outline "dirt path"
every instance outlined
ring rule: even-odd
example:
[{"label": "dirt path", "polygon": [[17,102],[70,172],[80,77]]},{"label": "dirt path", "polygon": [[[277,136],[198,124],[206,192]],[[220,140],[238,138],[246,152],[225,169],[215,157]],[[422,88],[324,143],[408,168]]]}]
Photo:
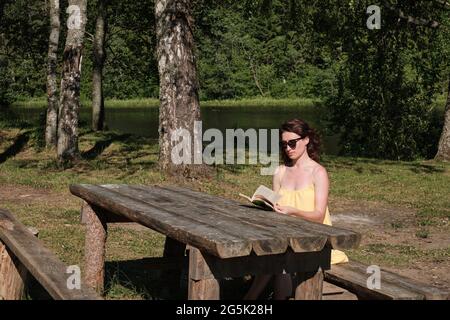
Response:
[{"label": "dirt path", "polygon": [[[417,218],[414,210],[389,206],[372,202],[339,201],[334,204],[332,216],[333,225],[348,228],[359,232],[363,235],[361,247],[378,245],[381,249],[399,248],[400,251],[404,251],[409,261],[406,265],[396,266],[390,265],[381,267],[418,280],[450,291],[450,257],[433,257],[432,252],[448,251],[450,247],[450,229],[447,221],[443,220],[441,225],[426,226],[427,234],[426,238],[417,236],[417,232],[420,228],[417,224]],[[414,256],[416,252],[430,252],[430,257]]]}]

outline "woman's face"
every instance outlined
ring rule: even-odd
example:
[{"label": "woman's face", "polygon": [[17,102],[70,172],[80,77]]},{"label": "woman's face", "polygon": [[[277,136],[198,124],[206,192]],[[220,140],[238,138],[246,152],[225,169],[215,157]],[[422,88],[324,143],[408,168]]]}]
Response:
[{"label": "woman's face", "polygon": [[[283,132],[281,138],[282,149],[291,160],[296,160],[300,158],[304,153],[306,151],[306,147],[309,142],[309,138],[307,137],[300,139],[301,138],[298,134],[291,132]],[[293,145],[293,147],[290,146]]]}]

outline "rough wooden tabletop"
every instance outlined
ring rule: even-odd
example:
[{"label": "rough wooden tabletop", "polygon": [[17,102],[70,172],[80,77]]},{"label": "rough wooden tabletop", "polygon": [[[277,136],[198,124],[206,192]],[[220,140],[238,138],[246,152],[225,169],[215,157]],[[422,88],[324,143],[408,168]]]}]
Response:
[{"label": "rough wooden tabletop", "polygon": [[252,207],[236,201],[180,187],[124,185],[93,185],[79,184],[70,186],[70,191],[90,204],[101,208],[111,213],[123,216],[133,221],[153,229],[179,241],[193,246],[221,258],[237,257],[249,255],[253,252],[258,255],[278,254],[286,252],[289,247],[295,252],[308,252],[321,251],[327,244],[335,249],[343,249],[356,248],[359,244],[361,237],[359,233],[348,230],[311,222],[298,218],[286,216]]}]

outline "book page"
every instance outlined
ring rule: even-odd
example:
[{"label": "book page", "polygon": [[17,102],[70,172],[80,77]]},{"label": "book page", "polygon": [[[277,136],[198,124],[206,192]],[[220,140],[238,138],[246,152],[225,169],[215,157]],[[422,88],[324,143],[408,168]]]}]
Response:
[{"label": "book page", "polygon": [[272,190],[267,187],[260,185],[256,190],[252,198],[253,200],[255,199],[259,199],[266,200],[272,204],[272,206],[282,197],[276,193]]},{"label": "book page", "polygon": [[239,193],[239,195],[245,198],[250,202],[252,202],[252,198],[248,197],[248,196],[241,193]]}]

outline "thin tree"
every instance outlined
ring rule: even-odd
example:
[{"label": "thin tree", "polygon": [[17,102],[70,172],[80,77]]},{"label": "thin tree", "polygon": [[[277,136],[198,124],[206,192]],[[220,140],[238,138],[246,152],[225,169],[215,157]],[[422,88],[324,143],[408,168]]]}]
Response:
[{"label": "thin tree", "polygon": [[57,93],[57,53],[59,41],[60,29],[60,4],[59,0],[49,1],[50,7],[50,22],[51,30],[49,38],[47,73],[47,113],[45,135],[46,147],[57,147],[57,134],[59,101]]},{"label": "thin tree", "polygon": [[57,155],[59,161],[73,160],[79,156],[78,143],[78,122],[80,103],[80,87],[81,69],[83,42],[87,17],[86,12],[86,0],[69,0],[69,6],[67,10],[69,17],[67,23],[68,28],[66,42],[63,57],[63,66],[61,84],[61,95],[58,128],[58,136]]},{"label": "thin tree", "polygon": [[441,136],[439,141],[438,150],[435,159],[439,160],[443,160],[450,161],[450,79],[449,79],[447,99],[446,101],[445,112],[444,122],[442,131]]},{"label": "thin tree", "polygon": [[[177,142],[171,140],[177,130],[187,130],[190,134],[192,144],[194,139],[194,121],[200,120],[200,113],[196,64],[194,53],[193,24],[190,0],[156,0],[155,5],[157,44],[157,54],[160,83],[159,135],[159,163],[162,169],[168,172],[177,172],[181,168],[185,169],[190,166],[176,166],[171,160],[172,149]],[[191,143],[192,154],[196,152]]]},{"label": "thin tree", "polygon": [[103,130],[104,126],[105,113],[104,106],[104,99],[102,82],[103,80],[103,70],[106,57],[105,46],[105,39],[107,31],[107,8],[108,0],[98,0],[98,8],[96,22],[93,51],[92,99],[92,130],[97,131]]}]

